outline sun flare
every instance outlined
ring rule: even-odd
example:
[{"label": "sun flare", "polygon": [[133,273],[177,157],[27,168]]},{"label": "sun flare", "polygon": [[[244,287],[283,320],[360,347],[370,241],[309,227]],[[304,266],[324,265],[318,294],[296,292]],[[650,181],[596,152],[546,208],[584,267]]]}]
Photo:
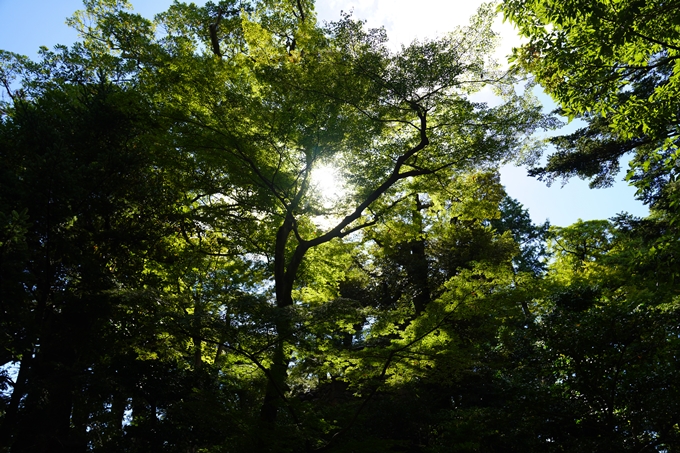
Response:
[{"label": "sun flare", "polygon": [[325,207],[329,207],[337,201],[344,193],[344,189],[341,176],[339,174],[338,169],[334,166],[329,164],[325,164],[314,169],[311,176],[312,190],[321,197],[324,203]]}]

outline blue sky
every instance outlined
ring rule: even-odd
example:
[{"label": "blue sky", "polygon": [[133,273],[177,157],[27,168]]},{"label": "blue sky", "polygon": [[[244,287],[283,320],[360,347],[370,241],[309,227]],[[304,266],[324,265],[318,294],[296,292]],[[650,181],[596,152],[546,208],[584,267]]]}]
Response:
[{"label": "blue sky", "polygon": [[[622,211],[641,216],[647,215],[648,209],[634,198],[635,190],[622,181],[618,181],[612,188],[591,190],[585,181],[574,179],[563,187],[559,182],[548,188],[542,183],[526,176],[526,169],[510,166],[501,169],[502,181],[511,196],[518,199],[528,210],[536,223],[549,219],[552,224],[564,226],[573,223],[579,218],[584,220],[609,218]],[[412,0],[319,0],[316,7],[321,20],[331,20],[339,17],[340,10],[353,10],[356,17],[368,20],[369,27],[384,25],[396,48],[400,42],[409,42],[415,38],[433,37],[451,30],[455,25],[464,24],[481,2],[477,0],[418,0],[419,8],[413,8]],[[36,58],[38,47],[43,46],[51,47],[57,44],[71,44],[78,35],[64,24],[66,18],[82,6],[81,0],[0,0],[0,49],[11,51]],[[164,10],[170,4],[171,0],[131,0],[136,12],[148,17]],[[508,53],[510,48],[519,42],[508,24],[502,24],[498,20],[497,29],[502,35],[501,48],[497,54],[499,60]],[[548,110],[552,108],[548,98],[541,96]],[[623,179],[623,172],[617,179]]]}]

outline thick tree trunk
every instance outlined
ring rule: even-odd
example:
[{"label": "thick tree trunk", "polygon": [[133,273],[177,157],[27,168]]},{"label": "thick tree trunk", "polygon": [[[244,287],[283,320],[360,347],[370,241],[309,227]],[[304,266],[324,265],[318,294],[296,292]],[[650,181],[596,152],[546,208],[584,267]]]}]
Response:
[{"label": "thick tree trunk", "polygon": [[276,346],[272,360],[273,362],[268,370],[268,378],[266,390],[260,416],[262,421],[266,426],[273,427],[276,422],[278,411],[286,391],[287,370],[289,362],[289,359],[285,353],[285,345],[283,339],[279,339]]},{"label": "thick tree trunk", "polygon": [[[398,158],[392,174],[360,203],[352,213],[344,217],[336,226],[325,233],[310,240],[298,243],[292,255],[288,257],[286,253],[289,238],[295,227],[295,220],[293,213],[308,188],[306,179],[292,203],[288,206],[284,221],[277,232],[274,259],[276,305],[279,312],[276,325],[278,339],[276,343],[271,365],[267,371],[268,382],[260,415],[262,423],[273,428],[276,423],[278,409],[285,397],[288,366],[290,362],[285,345],[293,331],[287,308],[293,306],[292,291],[298,269],[307,251],[311,248],[325,243],[334,239],[343,237],[348,233],[342,231],[356,221],[369,206],[398,181],[405,178],[427,173],[425,170],[414,170],[404,173],[400,172],[406,161],[428,145],[426,121],[425,113],[416,110],[421,123],[420,142]],[[425,265],[424,284],[420,284],[424,291],[418,303],[423,305],[420,311],[424,309],[425,300],[429,302],[430,295],[427,283],[427,267]],[[418,197],[416,211],[419,216],[421,207]],[[421,254],[425,263],[424,254],[424,241]],[[308,168],[311,172],[311,162],[308,160]]]},{"label": "thick tree trunk", "polygon": [[265,426],[271,428],[275,426],[279,408],[284,399],[287,388],[287,371],[290,360],[286,352],[286,344],[292,331],[291,321],[287,309],[293,305],[292,292],[295,275],[306,250],[298,246],[289,263],[286,258],[286,245],[293,228],[294,221],[293,216],[289,213],[277,233],[275,253],[275,270],[276,302],[278,313],[276,321],[277,339],[272,359],[272,363],[267,371],[268,380],[260,416],[261,420]]},{"label": "thick tree trunk", "polygon": [[70,434],[70,439],[71,451],[74,453],[83,453],[87,452],[87,435],[89,412],[89,408],[84,394],[78,389],[74,389],[74,397],[72,415],[72,423],[73,427]]},{"label": "thick tree trunk", "polygon": [[108,423],[106,431],[108,435],[109,439],[122,437],[123,433],[123,424],[128,403],[128,400],[122,392],[117,392],[112,395],[112,400]]},{"label": "thick tree trunk", "polygon": [[5,412],[0,430],[0,450],[7,448],[11,445],[18,423],[19,411],[19,404],[26,393],[26,389],[33,358],[27,355],[20,363],[19,371],[11,395],[9,404]]},{"label": "thick tree trunk", "polygon": [[194,316],[193,325],[194,335],[192,339],[194,348],[194,370],[199,371],[202,366],[202,357],[203,353],[202,346],[202,318],[204,313],[202,301],[200,300],[200,296],[196,296],[194,302]]},{"label": "thick tree trunk", "polygon": [[415,199],[416,205],[413,214],[413,223],[418,229],[419,237],[415,240],[410,242],[409,247],[410,255],[405,265],[408,277],[415,290],[414,299],[414,308],[416,315],[420,315],[426,308],[430,301],[431,297],[428,278],[429,271],[429,267],[426,254],[424,232],[421,210],[426,207],[420,200],[419,194],[415,194]]},{"label": "thick tree trunk", "polygon": [[67,333],[61,324],[62,318],[55,316],[49,330],[53,331],[41,340],[41,347],[35,358],[22,415],[16,430],[16,439],[12,449],[13,453],[31,452],[40,453],[73,452],[74,448],[71,429],[71,419],[73,407],[73,395],[74,387],[73,370],[76,360],[76,354]]}]

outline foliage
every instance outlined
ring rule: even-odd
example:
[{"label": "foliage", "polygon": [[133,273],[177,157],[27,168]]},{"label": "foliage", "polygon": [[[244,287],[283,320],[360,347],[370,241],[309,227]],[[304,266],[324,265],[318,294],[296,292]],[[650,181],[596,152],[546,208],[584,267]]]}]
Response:
[{"label": "foliage", "polygon": [[545,242],[550,225],[547,221],[541,225],[534,225],[528,211],[516,200],[507,196],[500,202],[500,218],[490,220],[491,225],[499,232],[510,232],[514,240],[520,247],[520,254],[513,259],[514,267],[519,272],[528,272],[535,275],[539,275],[545,272],[548,253]]},{"label": "foliage", "polygon": [[558,104],[560,111],[571,119],[576,118],[585,121],[586,126],[571,134],[552,139],[558,151],[549,157],[547,165],[533,170],[533,174],[551,181],[558,177],[578,176],[591,179],[592,186],[608,186],[619,171],[619,160],[624,154],[634,153],[628,177],[636,186],[642,199],[655,205],[660,198],[668,198],[675,204],[674,185],[676,175],[678,90],[680,75],[678,60],[680,49],[680,30],[677,24],[678,5],[660,1],[597,1],[507,0],[500,7],[506,17],[518,26],[520,34],[529,38],[529,42],[516,51],[514,57],[517,64],[534,75],[537,81]]},{"label": "foliage", "polygon": [[[504,192],[496,167],[535,150],[534,130],[554,124],[527,93],[516,93],[517,79],[491,62],[493,7],[485,4],[467,26],[434,41],[415,42],[394,53],[387,48],[384,29],[372,30],[350,16],[320,27],[311,2],[273,0],[174,5],[151,21],[131,12],[126,1],[90,0],[70,21],[83,38],[71,48],[43,49],[39,63],[4,51],[0,56],[0,76],[12,100],[2,106],[0,129],[0,324],[2,371],[0,410],[0,447],[9,452],[110,451],[226,452],[347,451],[671,451],[678,438],[677,350],[676,227],[671,210],[658,209],[653,217],[581,222],[562,228],[533,224],[526,210]],[[334,165],[342,179],[342,195],[328,198],[312,184],[313,171]],[[472,101],[469,96],[490,85],[503,99],[496,107]],[[11,366],[19,368],[15,382],[8,378]]]},{"label": "foliage", "polygon": [[675,255],[677,207],[676,189],[678,52],[677,4],[652,1],[592,1],[507,0],[499,7],[529,41],[514,53],[516,64],[533,75],[558,104],[560,113],[585,122],[585,126],[573,133],[551,139],[557,149],[543,168],[535,168],[529,173],[551,182],[558,177],[578,176],[591,179],[591,187],[609,186],[619,170],[619,159],[627,153],[634,153],[627,179],[638,188],[638,197],[651,205],[652,215],[642,220],[623,214],[609,221],[578,222],[568,227],[551,229],[548,245],[553,255],[544,296],[536,301],[534,328],[526,330],[520,349],[532,363],[528,368],[542,378],[538,381],[519,373],[517,385],[533,382],[536,401],[556,408],[540,437],[545,451],[676,451],[678,427],[665,421],[677,417],[676,386],[664,380],[678,372],[669,355],[676,340],[675,325],[677,294],[675,279]]}]

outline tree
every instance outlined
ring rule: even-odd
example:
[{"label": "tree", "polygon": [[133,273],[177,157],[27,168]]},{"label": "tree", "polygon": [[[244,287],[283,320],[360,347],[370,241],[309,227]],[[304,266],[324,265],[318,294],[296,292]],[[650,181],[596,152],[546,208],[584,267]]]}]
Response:
[{"label": "tree", "polygon": [[511,232],[513,238],[520,246],[520,254],[514,259],[515,267],[518,272],[528,272],[537,276],[545,272],[548,253],[544,242],[550,226],[548,221],[541,225],[534,225],[528,211],[516,200],[506,196],[502,201],[500,207],[501,213],[499,219],[491,219],[491,225],[501,233],[507,231]]},{"label": "tree", "polygon": [[[211,173],[210,185],[195,189],[212,230],[221,231],[222,250],[243,257],[256,255],[262,263],[274,293],[276,338],[268,354],[256,359],[266,374],[268,382],[261,413],[262,423],[273,427],[288,390],[287,377],[298,335],[291,314],[297,305],[306,303],[300,277],[305,270],[305,259],[314,249],[357,233],[376,222],[423,184],[434,184],[462,170],[487,165],[521,151],[523,137],[543,122],[536,106],[509,90],[514,79],[489,67],[486,55],[493,36],[488,24],[493,10],[484,8],[471,26],[433,42],[413,43],[394,55],[385,48],[382,30],[364,30],[362,24],[348,17],[323,29],[315,25],[312,7],[303,3],[265,2],[251,5],[251,13],[228,23],[220,21],[219,52],[215,52],[213,35],[209,45],[204,28],[197,27],[232,7],[226,3],[203,9],[177,4],[159,18],[169,33],[162,40],[136,30],[153,30],[152,24],[111,5],[101,11],[94,5],[87,11],[98,20],[96,28],[84,30],[87,45],[94,48],[105,42],[125,61],[140,61],[138,84],[164,116],[174,119],[172,141],[178,151],[197,160],[197,165]],[[343,171],[348,191],[344,203],[327,209],[320,204],[309,183],[312,170],[321,163],[333,163]],[[490,82],[505,91],[509,102],[494,108],[468,101],[465,96]],[[314,225],[313,216],[334,215],[333,226],[324,229]],[[189,238],[199,248],[200,238]]]},{"label": "tree", "polygon": [[[543,404],[556,409],[544,415],[546,432],[542,437],[572,451],[674,451],[677,445],[678,428],[668,421],[678,418],[677,385],[671,383],[679,370],[671,357],[677,337],[676,286],[663,281],[663,276],[647,265],[645,257],[651,245],[640,240],[639,231],[629,229],[631,218],[622,218],[615,223],[602,221],[578,224],[555,233],[554,240],[562,252],[553,264],[542,303],[538,307],[540,318],[526,334],[517,336],[522,348],[533,347],[532,358],[519,356],[524,364],[532,363],[539,368],[533,371],[543,383],[533,388],[544,388],[533,397],[543,399]],[[517,383],[531,378],[520,372]]]},{"label": "tree", "polygon": [[[473,301],[493,303],[499,287],[507,287],[515,245],[510,233],[496,234],[489,223],[503,196],[493,167],[522,153],[535,129],[550,124],[530,96],[515,94],[513,75],[498,71],[487,55],[495,37],[491,30],[492,8],[485,5],[469,26],[435,41],[415,42],[394,53],[386,48],[384,30],[369,30],[349,16],[322,28],[316,22],[311,3],[279,1],[207,3],[205,7],[176,3],[153,22],[129,12],[124,1],[90,1],[72,20],[84,39],[71,48],[44,51],[40,64],[4,52],[2,77],[9,91],[13,74],[23,75],[22,88],[3,109],[2,158],[13,171],[2,174],[12,189],[3,192],[3,275],[26,273],[7,308],[6,337],[27,328],[4,353],[7,361],[21,361],[21,371],[3,418],[12,451],[75,449],[146,451],[232,448],[236,450],[294,451],[336,448],[383,389],[415,384],[429,366],[456,362],[445,354],[457,318],[491,319],[490,305],[479,312]],[[344,176],[346,195],[332,205],[326,205],[311,183],[311,173],[321,165],[335,165]],[[496,108],[471,101],[468,95],[491,84],[506,100]],[[391,281],[371,273],[372,268],[387,275],[392,265],[399,270],[399,294],[385,292],[380,303],[370,298]],[[328,408],[313,396],[326,389],[347,403]],[[26,149],[40,165],[25,165]],[[391,242],[390,227],[405,235]],[[433,357],[414,364],[412,354]],[[82,336],[75,334],[84,324],[92,328]],[[493,338],[493,323],[483,337]]]},{"label": "tree", "polygon": [[[447,395],[454,403],[437,407],[438,417],[427,420],[438,434],[428,446],[434,451],[503,451],[574,451],[578,452],[637,451],[676,451],[678,438],[677,363],[673,358],[677,347],[677,286],[669,281],[669,276],[649,263],[650,243],[643,239],[644,227],[630,228],[637,220],[624,216],[615,222],[599,221],[583,222],[561,229],[553,228],[550,235],[554,253],[544,278],[497,286],[485,297],[495,298],[493,320],[483,318],[486,325],[471,329],[459,321],[452,335],[474,334],[473,346],[478,352],[467,366],[461,366],[462,356],[456,356],[460,368],[446,378],[451,387],[438,390],[436,394]],[[513,300],[522,302],[522,312],[511,310]],[[427,374],[432,378],[444,370],[439,367]]]},{"label": "tree", "polygon": [[530,40],[514,53],[517,64],[534,75],[536,79],[558,104],[562,114],[585,121],[587,125],[572,134],[552,139],[558,151],[550,156],[545,167],[533,169],[531,173],[551,181],[557,177],[577,176],[590,179],[593,186],[608,186],[619,171],[619,159],[630,152],[634,154],[628,177],[636,186],[642,199],[655,205],[662,198],[675,205],[676,152],[678,144],[678,82],[680,75],[677,62],[680,55],[680,31],[677,25],[678,4],[659,1],[625,1],[619,2],[597,1],[507,0],[500,7],[506,17],[518,26],[520,34]]},{"label": "tree", "polygon": [[[105,341],[115,337],[127,304],[121,288],[140,291],[151,282],[143,276],[145,262],[160,256],[164,237],[173,234],[173,225],[178,217],[177,193],[165,179],[171,172],[170,166],[158,170],[161,156],[152,149],[154,125],[138,96],[102,80],[99,84],[76,83],[56,89],[48,88],[32,99],[15,99],[2,125],[3,211],[11,212],[17,233],[3,252],[3,313],[3,335],[10,338],[3,353],[4,362],[20,362],[20,370],[3,421],[3,442],[12,437],[12,451],[53,451],[85,448],[84,425],[74,432],[69,427],[87,403],[89,389],[96,387],[101,364],[120,352],[111,350]],[[23,259],[8,261],[19,239]],[[129,309],[140,310],[150,300],[142,298]]]}]

